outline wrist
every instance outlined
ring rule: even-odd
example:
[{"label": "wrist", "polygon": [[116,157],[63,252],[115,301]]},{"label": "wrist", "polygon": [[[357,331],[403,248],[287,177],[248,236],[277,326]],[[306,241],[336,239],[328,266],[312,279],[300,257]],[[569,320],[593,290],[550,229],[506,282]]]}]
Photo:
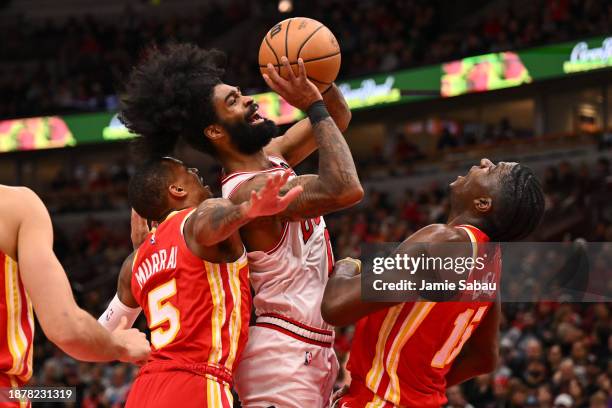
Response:
[{"label": "wrist", "polygon": [[333,83],[331,83],[321,94],[324,98],[328,96],[326,95],[329,95],[331,90],[335,87],[335,84]]},{"label": "wrist", "polygon": [[241,203],[239,206],[240,217],[245,221],[250,220],[254,218],[251,213],[251,211],[253,207],[251,201],[251,200]]},{"label": "wrist", "polygon": [[114,333],[111,333],[111,336],[113,344],[113,350],[114,350],[113,354],[114,358],[120,361],[127,361],[128,351],[127,347],[122,343]]},{"label": "wrist", "polygon": [[317,100],[308,107],[306,111],[307,115],[309,118],[312,125],[314,125],[323,120],[331,116],[330,115],[323,100]]}]

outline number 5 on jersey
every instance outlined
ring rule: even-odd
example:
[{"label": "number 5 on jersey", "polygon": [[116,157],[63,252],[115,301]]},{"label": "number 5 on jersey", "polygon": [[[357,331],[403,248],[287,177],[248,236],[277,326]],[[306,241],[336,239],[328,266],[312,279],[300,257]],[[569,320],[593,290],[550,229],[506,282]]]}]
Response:
[{"label": "number 5 on jersey", "polygon": [[[180,328],[180,312],[167,300],[176,294],[176,283],[174,278],[150,291],[148,295],[148,305],[150,321],[149,327],[151,330],[151,344],[158,350],[170,343],[174,340]],[[159,327],[168,322],[168,328]]]}]

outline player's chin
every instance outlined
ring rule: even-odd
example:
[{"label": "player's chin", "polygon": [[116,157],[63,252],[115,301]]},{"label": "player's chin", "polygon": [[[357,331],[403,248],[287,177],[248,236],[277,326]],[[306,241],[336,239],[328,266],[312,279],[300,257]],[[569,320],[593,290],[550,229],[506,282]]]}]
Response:
[{"label": "player's chin", "polygon": [[466,177],[464,176],[458,176],[454,181],[449,184],[450,187],[455,187],[464,184],[466,180]]}]

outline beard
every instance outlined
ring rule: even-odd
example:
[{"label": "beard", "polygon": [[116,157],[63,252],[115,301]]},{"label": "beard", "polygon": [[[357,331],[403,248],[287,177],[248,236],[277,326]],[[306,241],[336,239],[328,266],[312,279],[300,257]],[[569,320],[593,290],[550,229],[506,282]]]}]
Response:
[{"label": "beard", "polygon": [[268,144],[274,138],[278,136],[279,130],[278,126],[272,121],[268,119],[264,119],[264,121],[256,125],[252,125],[245,121],[240,121],[236,123],[222,123],[230,137],[231,142],[237,150],[243,154],[250,155],[259,151]]}]

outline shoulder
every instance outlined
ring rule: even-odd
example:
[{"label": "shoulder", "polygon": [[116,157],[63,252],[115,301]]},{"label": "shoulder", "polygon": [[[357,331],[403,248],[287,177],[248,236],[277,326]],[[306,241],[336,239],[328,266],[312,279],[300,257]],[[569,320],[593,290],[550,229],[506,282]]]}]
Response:
[{"label": "shoulder", "polygon": [[38,195],[34,191],[27,187],[19,186],[15,187],[11,186],[0,185],[0,193],[3,198],[2,202],[10,202],[19,201],[25,204],[42,203],[42,202]]},{"label": "shoulder", "polygon": [[46,219],[50,220],[49,214],[44,204],[38,195],[33,191],[26,187],[13,187],[0,185],[0,195],[2,198],[0,201],[0,215],[4,216],[11,215],[7,219],[20,226],[23,221],[30,220],[38,222]]},{"label": "shoulder", "polygon": [[412,235],[408,240],[422,242],[466,242],[470,240],[466,232],[461,229],[445,224],[431,224],[421,229]]}]

